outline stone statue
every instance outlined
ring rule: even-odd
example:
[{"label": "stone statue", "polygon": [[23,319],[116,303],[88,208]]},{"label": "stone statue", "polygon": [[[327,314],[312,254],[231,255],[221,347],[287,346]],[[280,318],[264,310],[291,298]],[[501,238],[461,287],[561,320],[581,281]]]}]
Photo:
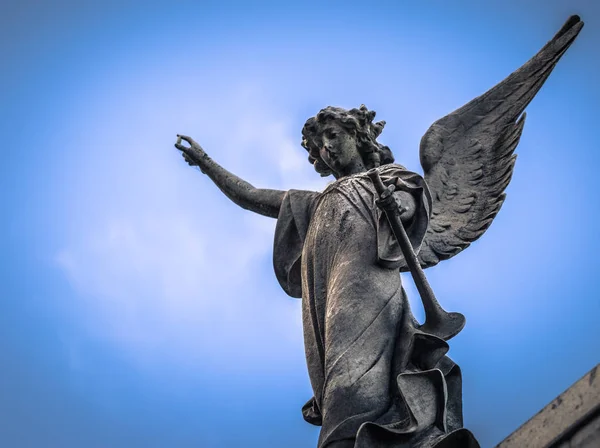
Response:
[{"label": "stone statue", "polygon": [[[525,109],[584,25],[577,16],[573,16],[538,54],[494,88],[433,124],[422,139],[419,151],[424,177],[396,164],[390,148],[376,142],[386,122],[374,122],[375,113],[364,106],[349,110],[336,107],[326,107],[304,124],[302,146],[309,152],[308,160],[322,176],[333,175],[336,179],[322,192],[292,190],[282,191],[256,188],[222,168],[190,137],[180,135],[175,145],[190,165],[198,166],[233,202],[248,210],[277,219],[274,244],[274,270],[285,293],[302,299],[303,327],[308,371],[314,395],[301,409],[306,422],[321,426],[318,448],[479,447],[476,439],[462,424],[461,370],[446,354],[449,348],[447,341],[462,329],[465,317],[458,313],[445,313],[438,304],[421,270],[457,255],[485,232],[501,207],[513,171],[516,148],[524,126]],[[412,315],[398,272],[411,270],[426,310],[426,322],[421,326]]]}]

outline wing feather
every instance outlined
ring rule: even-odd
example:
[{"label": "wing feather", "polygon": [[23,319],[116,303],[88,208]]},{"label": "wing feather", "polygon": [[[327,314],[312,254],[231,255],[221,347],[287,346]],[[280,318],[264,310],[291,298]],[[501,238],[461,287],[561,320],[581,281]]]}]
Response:
[{"label": "wing feather", "polygon": [[503,204],[505,197],[504,191],[511,179],[516,159],[514,152],[519,142],[525,122],[525,108],[539,90],[559,60],[575,39],[583,27],[583,23],[578,16],[572,16],[555,36],[532,58],[520,68],[487,92],[434,123],[421,139],[420,157],[425,179],[432,193],[433,203],[431,221],[419,254],[422,267],[430,267],[459,253],[480,237],[489,227]]}]

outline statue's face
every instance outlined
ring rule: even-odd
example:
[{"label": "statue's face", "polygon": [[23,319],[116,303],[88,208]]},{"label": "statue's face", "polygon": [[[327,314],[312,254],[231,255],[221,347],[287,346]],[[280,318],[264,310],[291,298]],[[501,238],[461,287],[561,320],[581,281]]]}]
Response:
[{"label": "statue's face", "polygon": [[355,135],[336,122],[332,121],[322,126],[321,136],[322,146],[320,150],[320,157],[335,174],[337,178],[365,170],[362,158],[358,149],[357,142]]}]

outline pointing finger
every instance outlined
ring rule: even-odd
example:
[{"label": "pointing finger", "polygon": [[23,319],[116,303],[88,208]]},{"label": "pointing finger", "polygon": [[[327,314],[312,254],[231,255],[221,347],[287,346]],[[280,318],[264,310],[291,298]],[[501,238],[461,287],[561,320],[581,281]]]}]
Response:
[{"label": "pointing finger", "polygon": [[177,134],[178,140],[179,143],[182,139],[191,145],[195,145],[197,144],[191,137],[183,135]]}]

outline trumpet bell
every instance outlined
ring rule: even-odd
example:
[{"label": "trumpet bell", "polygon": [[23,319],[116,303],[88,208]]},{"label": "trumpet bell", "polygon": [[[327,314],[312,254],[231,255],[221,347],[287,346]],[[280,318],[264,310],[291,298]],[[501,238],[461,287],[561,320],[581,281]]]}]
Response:
[{"label": "trumpet bell", "polygon": [[440,312],[436,314],[435,319],[427,319],[423,324],[418,327],[419,330],[433,335],[439,337],[445,341],[449,340],[458,334],[464,327],[466,323],[466,319],[463,314],[456,312],[447,312],[441,309]]}]

